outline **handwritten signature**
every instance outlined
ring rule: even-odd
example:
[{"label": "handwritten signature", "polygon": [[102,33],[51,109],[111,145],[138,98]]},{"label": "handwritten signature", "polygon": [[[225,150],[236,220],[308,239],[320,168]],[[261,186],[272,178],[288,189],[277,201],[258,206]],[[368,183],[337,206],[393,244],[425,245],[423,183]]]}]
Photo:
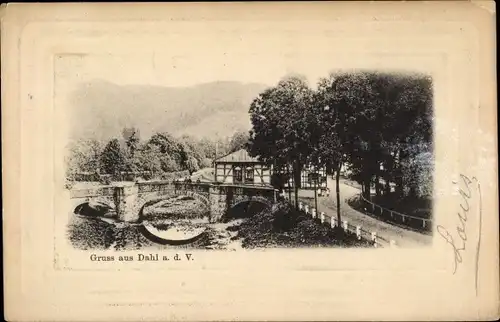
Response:
[{"label": "handwritten signature", "polygon": [[455,274],[459,266],[463,261],[462,253],[466,250],[468,236],[467,235],[467,228],[466,226],[471,208],[470,207],[470,203],[473,199],[473,194],[470,187],[475,183],[477,186],[479,201],[479,235],[476,247],[476,273],[475,277],[476,287],[476,293],[477,291],[478,261],[480,244],[481,228],[481,194],[480,185],[476,177],[469,178],[466,175],[460,174],[461,184],[453,182],[455,184],[459,184],[459,193],[461,196],[460,209],[457,213],[459,223],[456,227],[456,231],[459,238],[458,245],[455,241],[454,237],[446,228],[441,225],[437,225],[437,230],[440,235],[450,246],[454,254],[454,265],[453,274]]}]

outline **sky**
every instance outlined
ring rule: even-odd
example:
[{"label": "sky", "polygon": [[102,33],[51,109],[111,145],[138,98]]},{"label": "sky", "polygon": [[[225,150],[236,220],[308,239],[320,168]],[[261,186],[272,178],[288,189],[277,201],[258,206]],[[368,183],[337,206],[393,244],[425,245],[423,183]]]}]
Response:
[{"label": "sky", "polygon": [[84,82],[96,79],[105,80],[121,85],[133,84],[181,87],[216,81],[236,81],[244,83],[260,83],[268,85],[274,85],[283,77],[288,74],[301,74],[307,78],[312,87],[320,78],[328,75],[328,70],[312,64],[308,66],[301,65],[301,60],[318,61],[311,57],[284,58],[276,54],[267,53],[263,54],[227,53],[214,53],[201,56],[195,55],[169,56],[167,52],[155,51],[150,53],[130,54],[93,54],[80,57],[75,55],[59,57],[58,65],[62,68],[67,67],[64,74],[65,80],[75,82]]}]

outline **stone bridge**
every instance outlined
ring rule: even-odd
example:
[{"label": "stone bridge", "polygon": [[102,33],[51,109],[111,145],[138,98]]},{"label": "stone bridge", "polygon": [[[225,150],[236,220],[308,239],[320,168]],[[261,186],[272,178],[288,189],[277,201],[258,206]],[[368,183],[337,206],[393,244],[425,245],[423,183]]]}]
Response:
[{"label": "stone bridge", "polygon": [[116,211],[117,219],[129,222],[138,222],[141,218],[144,207],[169,198],[185,195],[190,196],[202,202],[206,207],[211,222],[218,222],[225,213],[233,207],[243,202],[253,201],[262,203],[270,207],[276,200],[277,191],[273,187],[254,185],[241,185],[206,183],[197,183],[175,182],[158,181],[154,182],[125,183],[122,182],[107,186],[102,186],[86,189],[73,189],[69,191],[74,209],[84,203],[94,201],[104,203]]}]

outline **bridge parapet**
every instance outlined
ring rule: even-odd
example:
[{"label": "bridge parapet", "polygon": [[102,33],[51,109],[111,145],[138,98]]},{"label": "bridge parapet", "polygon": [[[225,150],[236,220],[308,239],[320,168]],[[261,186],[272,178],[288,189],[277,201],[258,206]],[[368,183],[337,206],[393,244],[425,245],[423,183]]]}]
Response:
[{"label": "bridge parapet", "polygon": [[140,182],[135,184],[138,186],[138,193],[140,194],[157,193],[167,192],[175,190],[175,189],[174,185],[170,182],[159,181],[157,182]]},{"label": "bridge parapet", "polygon": [[257,196],[268,198],[269,198],[274,201],[275,201],[276,197],[276,190],[272,187],[265,186],[237,185],[233,185],[231,186],[227,186],[226,190],[227,189],[232,189],[234,195]]},{"label": "bridge parapet", "polygon": [[72,199],[85,198],[98,197],[109,196],[113,196],[114,190],[115,187],[111,186],[99,186],[97,187],[86,188],[74,189],[70,190],[70,198]]}]

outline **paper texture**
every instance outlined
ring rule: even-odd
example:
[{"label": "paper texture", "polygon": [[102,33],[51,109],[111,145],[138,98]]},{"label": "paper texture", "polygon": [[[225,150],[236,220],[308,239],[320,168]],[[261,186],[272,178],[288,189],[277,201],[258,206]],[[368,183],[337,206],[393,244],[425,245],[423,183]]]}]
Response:
[{"label": "paper texture", "polygon": [[[426,3],[366,2],[142,4],[12,4],[1,7],[2,39],[2,133],[5,320],[37,321],[324,320],[490,320],[499,316],[496,81],[495,74],[495,7],[493,2],[449,2]],[[208,249],[213,247],[166,246],[138,235],[139,247],[120,246],[116,239],[104,248],[76,246],[75,240],[87,243],[91,237],[85,230],[78,239],[70,228],[76,216],[78,206],[95,201],[85,189],[66,188],[69,147],[74,138],[92,137],[105,145],[112,137],[121,137],[123,127],[140,125],[143,142],[160,130],[207,140],[232,135],[238,128],[249,129],[258,122],[234,109],[241,105],[246,112],[251,104],[240,97],[253,98],[288,75],[302,75],[315,92],[318,81],[333,72],[369,70],[394,75],[414,73],[432,78],[432,111],[433,181],[432,211],[427,221],[399,215],[379,208],[386,221],[377,216],[377,206],[367,210],[352,208],[347,196],[358,196],[360,192],[342,178],[342,208],[353,242],[357,236],[357,226],[366,228],[362,239],[371,247],[277,247]],[[276,204],[274,190],[265,188],[273,173],[267,164],[223,160],[222,145],[216,145],[215,161],[209,160],[206,167],[213,169],[205,186],[193,176],[190,192],[175,193],[207,207],[211,220],[198,227],[218,227],[225,213],[254,195],[256,204]],[[115,207],[116,218],[109,219],[116,229],[133,222],[144,204],[154,199],[149,193],[159,185],[133,183],[129,186],[100,193],[105,207]],[[300,210],[317,222],[343,229],[344,222],[336,223],[335,178],[326,174],[316,214]],[[314,205],[314,190],[303,188],[302,205]],[[141,223],[151,235],[160,234],[160,228]],[[285,190],[283,198],[293,204],[293,194]],[[203,92],[199,84],[219,84]],[[304,182],[318,185],[306,172]],[[224,206],[228,194],[236,201]],[[118,256],[130,257],[133,261],[118,261]],[[138,165],[153,160],[145,156]],[[373,248],[374,237],[380,244]]]}]

